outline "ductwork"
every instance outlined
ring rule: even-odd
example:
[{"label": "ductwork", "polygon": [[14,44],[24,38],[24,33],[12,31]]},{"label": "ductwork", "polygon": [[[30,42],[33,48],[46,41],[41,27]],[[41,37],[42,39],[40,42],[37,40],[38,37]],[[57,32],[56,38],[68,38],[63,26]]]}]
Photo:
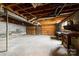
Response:
[{"label": "ductwork", "polygon": [[[10,16],[7,16],[17,20],[24,21],[28,23],[27,21],[28,20],[24,18],[10,11],[8,11],[8,15]],[[3,8],[0,8],[0,15],[4,15],[4,11]],[[29,22],[30,24],[35,25],[33,24]]]}]

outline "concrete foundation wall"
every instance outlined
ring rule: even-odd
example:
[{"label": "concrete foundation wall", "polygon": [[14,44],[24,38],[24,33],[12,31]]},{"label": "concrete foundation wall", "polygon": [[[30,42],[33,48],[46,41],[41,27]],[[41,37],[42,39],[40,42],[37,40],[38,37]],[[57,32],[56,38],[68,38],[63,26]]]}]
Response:
[{"label": "concrete foundation wall", "polygon": [[[26,27],[24,26],[14,24],[10,23],[8,23],[8,29],[9,33],[14,32],[25,32],[26,34]],[[6,33],[6,23],[4,22],[0,22],[0,35],[2,33]]]}]

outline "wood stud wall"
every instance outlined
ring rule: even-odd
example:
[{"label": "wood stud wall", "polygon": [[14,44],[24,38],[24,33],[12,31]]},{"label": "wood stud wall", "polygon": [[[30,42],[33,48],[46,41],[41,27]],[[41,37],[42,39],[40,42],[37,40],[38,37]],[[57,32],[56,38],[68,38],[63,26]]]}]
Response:
[{"label": "wood stud wall", "polygon": [[56,28],[56,27],[53,23],[53,25],[43,25],[41,29],[42,31],[42,35],[55,35],[56,30],[55,32]]}]

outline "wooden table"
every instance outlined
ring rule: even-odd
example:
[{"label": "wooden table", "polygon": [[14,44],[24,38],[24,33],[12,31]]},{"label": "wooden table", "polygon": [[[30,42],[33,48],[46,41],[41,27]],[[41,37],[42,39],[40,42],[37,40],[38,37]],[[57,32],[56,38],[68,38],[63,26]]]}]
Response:
[{"label": "wooden table", "polygon": [[[76,49],[74,50],[79,51],[79,48],[76,47],[72,45],[72,40],[75,40],[72,38],[76,38],[75,39],[79,37],[79,32],[62,32],[61,36],[62,44],[63,44],[66,49],[67,47],[68,54],[71,55],[71,49]],[[79,53],[76,52],[76,55],[78,55]]]}]

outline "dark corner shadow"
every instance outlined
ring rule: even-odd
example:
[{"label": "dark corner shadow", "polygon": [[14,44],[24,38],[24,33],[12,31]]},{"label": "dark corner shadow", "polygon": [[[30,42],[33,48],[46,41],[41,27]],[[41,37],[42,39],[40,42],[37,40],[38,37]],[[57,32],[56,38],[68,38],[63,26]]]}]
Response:
[{"label": "dark corner shadow", "polygon": [[58,53],[59,49],[63,47],[59,47],[54,50],[51,50],[49,56],[67,56],[67,54],[64,54]]}]

